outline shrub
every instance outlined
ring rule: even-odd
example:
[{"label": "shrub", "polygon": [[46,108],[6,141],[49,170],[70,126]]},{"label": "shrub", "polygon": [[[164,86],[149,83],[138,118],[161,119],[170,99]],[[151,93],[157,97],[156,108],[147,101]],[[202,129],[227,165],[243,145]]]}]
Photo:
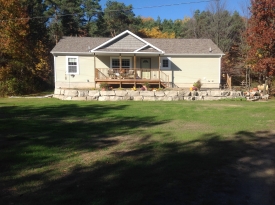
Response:
[{"label": "shrub", "polygon": [[203,84],[202,84],[200,79],[198,80],[195,82],[194,82],[193,86],[195,87],[199,90],[200,90]]}]

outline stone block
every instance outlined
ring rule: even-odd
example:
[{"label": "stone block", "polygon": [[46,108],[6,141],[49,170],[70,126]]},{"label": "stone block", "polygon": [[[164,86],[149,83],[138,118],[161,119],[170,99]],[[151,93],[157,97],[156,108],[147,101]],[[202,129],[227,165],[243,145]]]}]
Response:
[{"label": "stone block", "polygon": [[155,97],[155,100],[158,101],[166,101],[164,100],[168,97],[165,96],[161,96],[163,97]]},{"label": "stone block", "polygon": [[70,97],[77,97],[78,95],[78,90],[65,90],[65,91],[64,95]]},{"label": "stone block", "polygon": [[208,96],[208,92],[206,91],[199,91],[198,94],[199,92],[199,96]]},{"label": "stone block", "polygon": [[138,91],[134,91],[130,90],[132,91],[128,91],[128,95],[131,96],[139,96],[140,94],[140,92]]},{"label": "stone block", "polygon": [[133,100],[136,101],[143,101],[143,96],[133,96]]},{"label": "stone block", "polygon": [[62,100],[64,99],[64,95],[53,95],[53,98],[56,98]]},{"label": "stone block", "polygon": [[204,100],[213,100],[211,101],[216,100],[220,100],[221,98],[221,97],[207,96],[206,97],[205,95]]},{"label": "stone block", "polygon": [[191,93],[191,96],[198,96],[199,95],[198,91],[193,90]]},{"label": "stone block", "polygon": [[163,101],[173,101],[173,97],[171,96],[165,96],[163,99]]},{"label": "stone block", "polygon": [[73,97],[72,100],[79,101],[86,101],[87,99],[87,97]]},{"label": "stone block", "polygon": [[99,96],[98,101],[110,101],[110,96]]},{"label": "stone block", "polygon": [[166,94],[162,91],[155,91],[155,96],[158,97],[164,97],[165,95]]},{"label": "stone block", "polygon": [[115,91],[100,91],[100,95],[103,96],[115,96],[115,94],[116,96]]},{"label": "stone block", "polygon": [[171,96],[173,101],[179,101],[180,100],[179,96]]},{"label": "stone block", "polygon": [[178,91],[178,96],[189,96],[190,95],[190,91]]},{"label": "stone block", "polygon": [[165,91],[165,95],[168,96],[178,96],[178,91]]},{"label": "stone block", "polygon": [[156,101],[156,97],[155,96],[151,97],[153,96],[143,96],[143,101]]},{"label": "stone block", "polygon": [[57,87],[54,91],[54,94],[57,95],[61,95],[61,89],[57,89]]},{"label": "stone block", "polygon": [[69,96],[64,96],[63,100],[72,100],[73,97]]},{"label": "stone block", "polygon": [[132,100],[133,100],[133,97],[131,96],[124,96],[123,99],[127,101]]},{"label": "stone block", "polygon": [[235,97],[239,97],[239,94],[235,91],[231,91],[231,95],[230,96],[234,98]]},{"label": "stone block", "polygon": [[88,94],[88,96],[93,97],[99,97],[100,96],[100,92],[97,90],[90,90]]},{"label": "stone block", "polygon": [[59,94],[64,95],[65,93],[65,89],[61,89],[61,93]]},{"label": "stone block", "polygon": [[221,97],[222,96],[221,91],[211,91],[211,96],[216,97]]},{"label": "stone block", "polygon": [[109,100],[112,101],[120,101],[124,100],[124,97],[122,96],[109,96]]},{"label": "stone block", "polygon": [[98,101],[98,96],[87,96],[87,101]]},{"label": "stone block", "polygon": [[140,94],[141,95],[145,97],[154,97],[155,96],[155,92],[153,91],[141,91]]},{"label": "stone block", "polygon": [[115,95],[118,96],[124,96],[128,95],[128,92],[124,90],[115,90]]},{"label": "stone block", "polygon": [[86,90],[79,90],[78,93],[78,97],[87,97],[89,92]]},{"label": "stone block", "polygon": [[230,91],[221,91],[221,96],[230,96],[231,95]]}]

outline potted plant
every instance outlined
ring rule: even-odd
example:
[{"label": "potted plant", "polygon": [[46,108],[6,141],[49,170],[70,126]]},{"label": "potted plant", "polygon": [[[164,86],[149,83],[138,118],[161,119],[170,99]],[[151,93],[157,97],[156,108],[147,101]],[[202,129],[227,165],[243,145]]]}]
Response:
[{"label": "potted plant", "polygon": [[142,86],[141,89],[142,91],[146,91],[149,90],[150,85],[149,82],[145,82]]},{"label": "potted plant", "polygon": [[108,90],[109,86],[108,83],[104,82],[100,83],[100,86],[101,90]]}]

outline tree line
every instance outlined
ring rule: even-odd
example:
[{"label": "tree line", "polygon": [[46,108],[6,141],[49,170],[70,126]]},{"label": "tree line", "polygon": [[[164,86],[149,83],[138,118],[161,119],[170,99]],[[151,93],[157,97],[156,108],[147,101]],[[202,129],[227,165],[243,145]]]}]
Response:
[{"label": "tree line", "polygon": [[[250,17],[243,17],[236,11],[232,13],[228,11],[224,1],[217,1],[210,3],[209,8],[204,11],[196,10],[191,17],[174,20],[146,17],[136,16],[133,11],[133,6],[115,1],[108,0],[103,10],[99,0],[0,0],[2,7],[0,13],[0,95],[22,94],[40,91],[53,86],[53,61],[50,52],[57,42],[64,36],[113,37],[127,29],[144,38],[211,38],[225,54],[222,60],[222,72],[232,75],[241,75],[243,67],[249,67],[264,76],[274,76],[274,41],[275,37],[274,26],[274,2],[270,0],[251,0]],[[264,39],[263,35],[269,37]]]}]

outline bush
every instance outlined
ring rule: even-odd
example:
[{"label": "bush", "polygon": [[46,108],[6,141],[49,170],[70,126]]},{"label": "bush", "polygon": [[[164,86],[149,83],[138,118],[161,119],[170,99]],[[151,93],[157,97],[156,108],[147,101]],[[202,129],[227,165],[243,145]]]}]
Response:
[{"label": "bush", "polygon": [[200,78],[199,80],[198,80],[195,82],[194,82],[193,86],[197,88],[199,91],[201,89],[202,85]]}]

